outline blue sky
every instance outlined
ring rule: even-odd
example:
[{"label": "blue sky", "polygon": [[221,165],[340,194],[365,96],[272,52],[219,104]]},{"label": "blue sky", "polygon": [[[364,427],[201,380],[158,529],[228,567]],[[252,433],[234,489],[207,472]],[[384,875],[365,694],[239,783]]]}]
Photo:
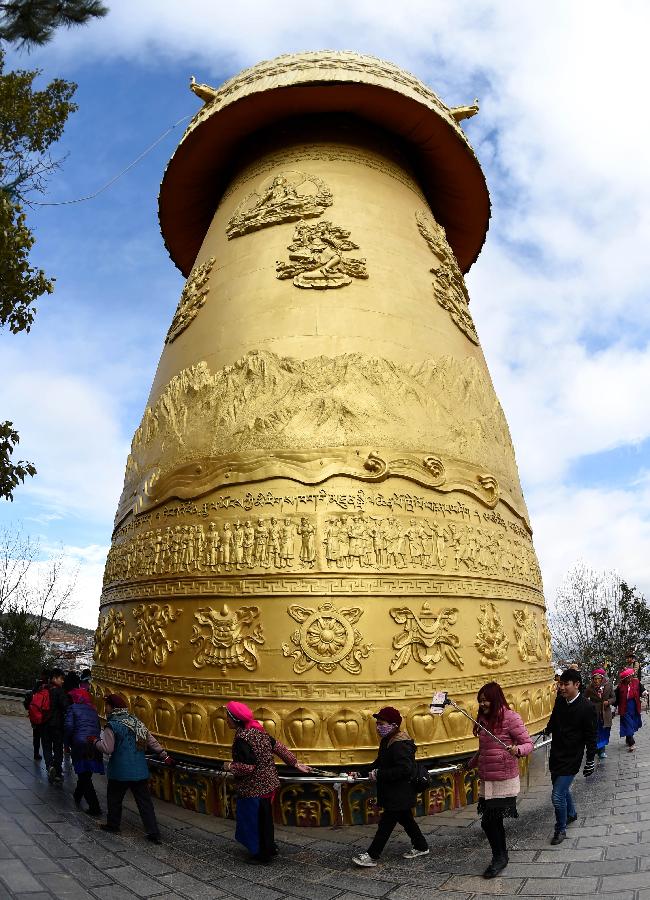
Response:
[{"label": "blue sky", "polygon": [[[79,111],[71,117],[59,149],[67,157],[51,181],[47,201],[66,200],[92,193],[127,165],[177,119],[194,114],[200,104],[187,87],[190,74],[215,85],[243,67],[284,52],[308,49],[353,49],[387,58],[420,76],[451,106],[480,98],[481,114],[463,124],[486,171],[494,208],[486,247],[467,278],[474,316],[493,378],[511,427],[549,601],[567,569],[580,560],[597,569],[614,569],[650,595],[650,390],[650,303],[650,190],[646,85],[650,69],[645,43],[650,21],[648,4],[551,0],[542,7],[508,2],[351,2],[345,5],[299,2],[250,0],[229,8],[202,0],[178,2],[109,0],[110,15],[86,28],[58,34],[50,46],[29,55],[9,53],[7,66],[43,69],[43,78],[64,77],[78,82]],[[0,334],[0,418],[11,418],[22,433],[18,456],[35,461],[40,475],[17,491],[14,504],[0,503],[0,524],[18,523],[40,539],[46,554],[61,544],[81,566],[75,622],[94,626],[102,572],[131,436],[141,417],[166,331],[184,282],[167,257],[157,225],[157,191],[164,167],[183,131],[179,125],[134,169],[95,200],[69,206],[34,208],[29,218],[38,238],[32,260],[57,278],[56,293],[41,300],[36,324],[29,335]]]}]

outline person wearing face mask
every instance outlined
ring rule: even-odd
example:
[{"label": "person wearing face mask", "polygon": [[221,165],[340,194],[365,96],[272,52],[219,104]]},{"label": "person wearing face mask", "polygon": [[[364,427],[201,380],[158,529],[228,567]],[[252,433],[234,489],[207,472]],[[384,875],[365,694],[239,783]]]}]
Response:
[{"label": "person wearing face mask", "polygon": [[481,826],[490,844],[492,852],[492,859],[482,876],[489,879],[493,878],[508,865],[504,818],[517,818],[516,798],[520,791],[518,759],[530,754],[533,749],[533,744],[520,715],[509,707],[500,685],[496,682],[489,682],[482,687],[477,696],[479,711],[477,720],[483,728],[478,725],[474,726],[474,734],[479,740],[478,752],[467,762],[467,768],[478,768],[480,782],[478,812],[481,816]]},{"label": "person wearing face mask", "polygon": [[353,863],[362,867],[375,867],[378,860],[396,824],[402,825],[411,841],[412,848],[402,855],[406,860],[429,854],[428,845],[413,816],[412,809],[415,805],[417,793],[413,781],[416,771],[415,755],[416,746],[408,734],[400,729],[402,718],[398,710],[392,707],[385,707],[373,715],[376,720],[376,728],[380,741],[378,755],[372,766],[369,779],[376,783],[378,804],[383,810],[376,834],[367,851],[352,858]]}]

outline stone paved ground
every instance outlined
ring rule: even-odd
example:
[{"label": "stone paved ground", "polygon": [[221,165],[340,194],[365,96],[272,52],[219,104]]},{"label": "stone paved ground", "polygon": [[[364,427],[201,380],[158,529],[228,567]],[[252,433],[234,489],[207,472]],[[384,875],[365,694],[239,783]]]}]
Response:
[{"label": "stone paved ground", "polygon": [[156,848],[145,840],[134,808],[127,809],[121,835],[103,834],[95,821],[75,809],[70,793],[75,779],[68,774],[63,788],[48,785],[43,766],[31,761],[31,729],[24,718],[0,716],[0,898],[15,897],[27,900],[124,900],[128,898],[210,900],[300,898],[307,900],[359,900],[383,897],[395,900],[484,900],[491,896],[560,898],[601,895],[610,900],[650,900],[650,726],[642,730],[637,753],[628,755],[615,737],[609,756],[589,782],[578,775],[576,792],[579,818],[561,847],[549,847],[553,821],[549,798],[549,780],[539,753],[529,789],[520,802],[520,818],[508,824],[511,862],[504,876],[487,882],[479,876],[490,856],[473,808],[422,820],[433,854],[408,862],[400,856],[409,845],[397,831],[386,849],[380,868],[362,870],[350,865],[350,855],[365,848],[375,828],[304,829],[277,828],[281,856],[269,867],[246,864],[244,851],[233,839],[233,823],[195,814],[157,801],[164,845]]}]

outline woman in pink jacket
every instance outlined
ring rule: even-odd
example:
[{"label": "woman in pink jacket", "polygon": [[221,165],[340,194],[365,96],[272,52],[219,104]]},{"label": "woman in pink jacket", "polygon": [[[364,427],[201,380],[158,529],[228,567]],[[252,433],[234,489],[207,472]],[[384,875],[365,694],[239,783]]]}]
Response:
[{"label": "woman in pink jacket", "polygon": [[492,861],[483,874],[485,878],[493,878],[508,865],[508,860],[503,817],[517,817],[516,798],[520,791],[518,759],[531,753],[533,744],[520,715],[509,707],[501,687],[497,682],[489,682],[478,691],[479,722],[506,745],[507,750],[482,728],[475,726],[474,733],[479,739],[478,752],[467,764],[470,769],[478,766],[480,782],[478,812],[482,815],[481,824],[492,849]]}]

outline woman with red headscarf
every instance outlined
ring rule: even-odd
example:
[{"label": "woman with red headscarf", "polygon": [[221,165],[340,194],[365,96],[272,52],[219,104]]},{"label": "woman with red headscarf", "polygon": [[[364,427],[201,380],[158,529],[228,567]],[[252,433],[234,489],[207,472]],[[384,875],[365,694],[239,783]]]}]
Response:
[{"label": "woman with red headscarf", "polygon": [[641,686],[633,668],[629,667],[622,670],[619,675],[619,683],[616,689],[616,698],[615,705],[617,706],[620,718],[620,736],[625,738],[629,753],[635,750],[634,735],[638,729],[642,727],[641,710]]},{"label": "woman with red headscarf", "polygon": [[479,739],[478,753],[467,763],[468,768],[478,767],[480,781],[478,811],[482,816],[481,825],[492,848],[492,860],[482,875],[486,878],[493,878],[508,865],[508,856],[503,818],[517,818],[516,798],[520,791],[518,759],[532,753],[533,744],[520,715],[509,707],[501,687],[497,682],[489,682],[480,689],[477,695],[479,710],[474,733]]},{"label": "woman with red headscarf", "polygon": [[310,767],[300,763],[289,749],[269,735],[255,718],[249,707],[241,702],[231,701],[226,704],[228,726],[235,731],[232,749],[233,762],[224,762],[224,770],[234,775],[237,794],[235,838],[251,852],[250,860],[266,864],[270,863],[277,850],[274,840],[274,828],[272,808],[272,799],[280,784],[274,761],[275,754],[288,765],[306,773],[311,771]]}]

